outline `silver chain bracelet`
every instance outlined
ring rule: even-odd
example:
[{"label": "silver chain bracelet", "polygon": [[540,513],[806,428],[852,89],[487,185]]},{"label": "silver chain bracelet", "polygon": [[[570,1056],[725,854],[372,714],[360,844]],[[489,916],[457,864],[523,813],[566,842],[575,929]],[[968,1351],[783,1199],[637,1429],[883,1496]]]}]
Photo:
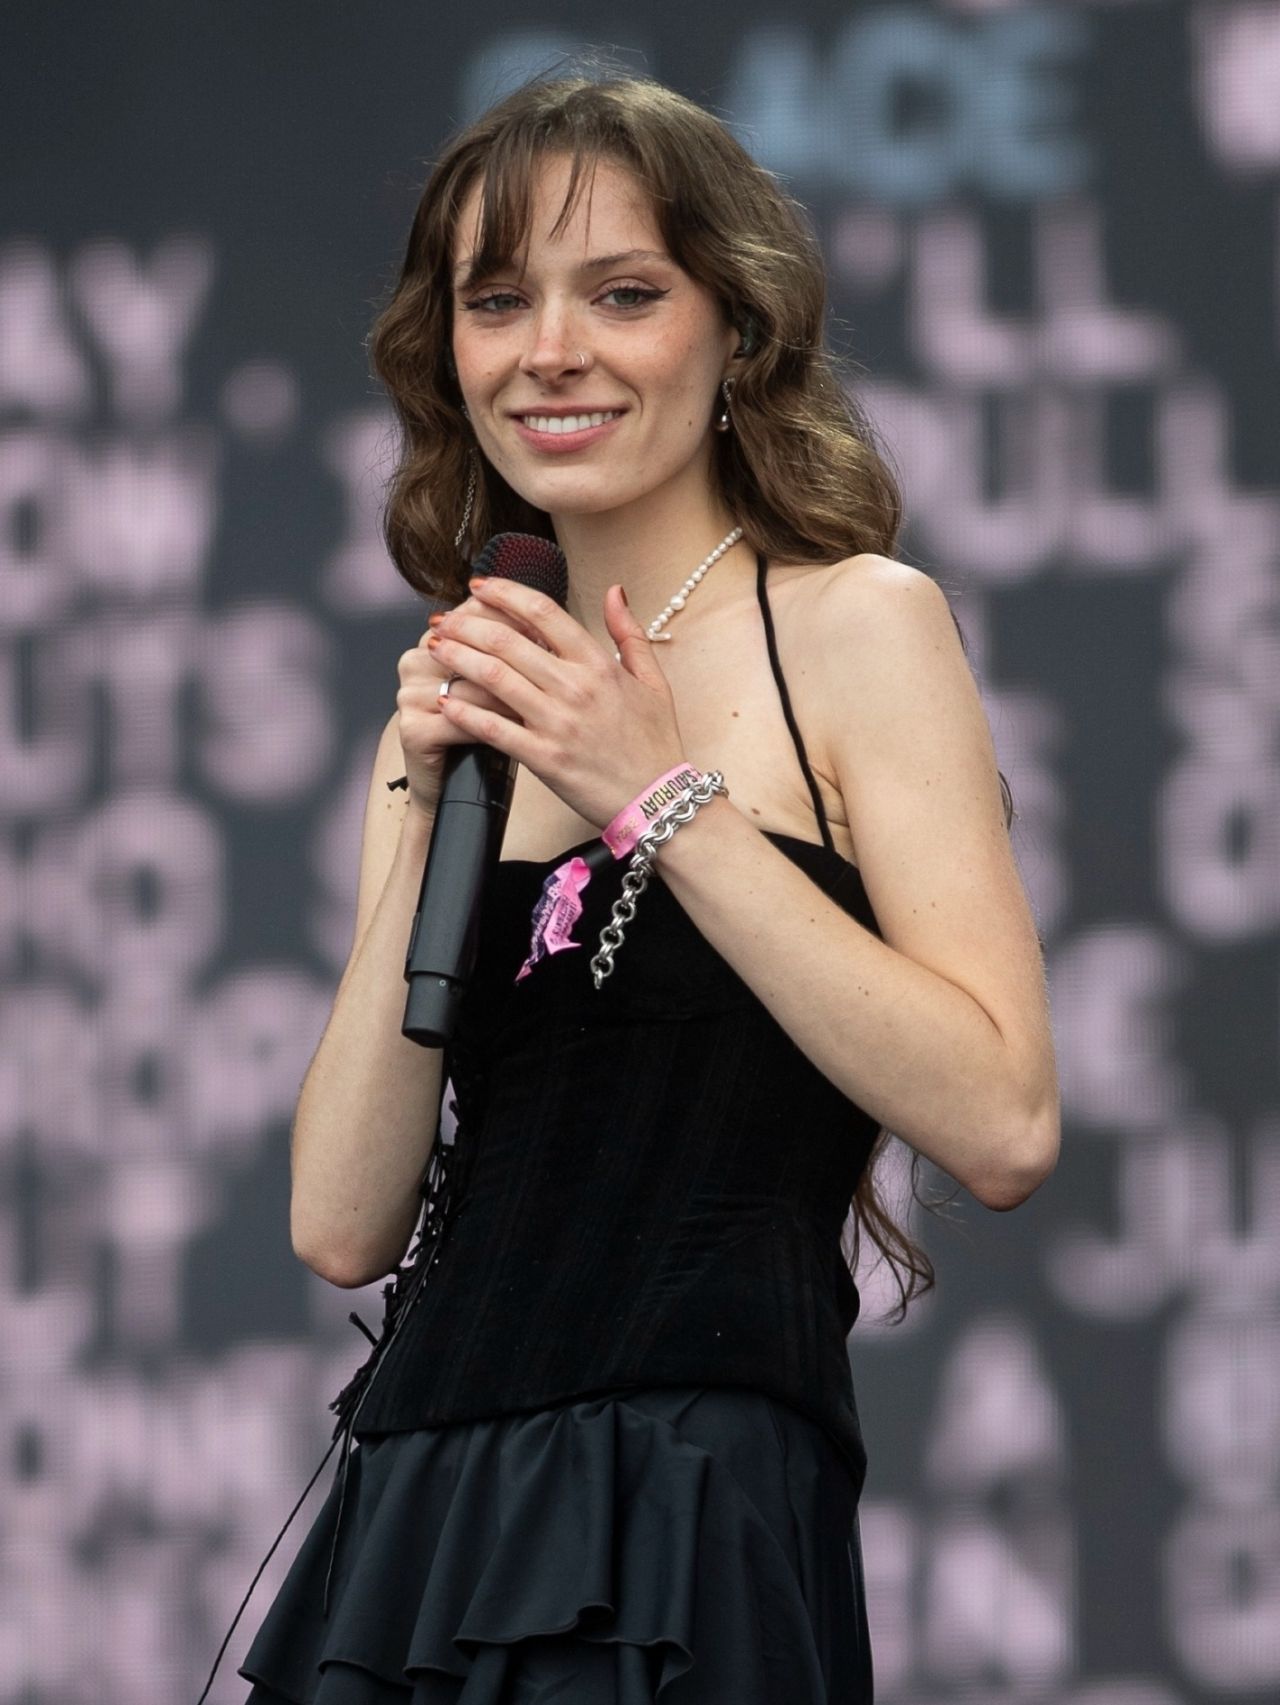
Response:
[{"label": "silver chain bracelet", "polygon": [[589,964],[596,990],[613,969],[613,958],[624,937],[624,926],[634,920],[635,902],[648,885],[657,849],[670,839],[680,825],[689,821],[716,794],[729,795],[721,771],[705,773],[698,782],[683,790],[678,800],[665,808],[639,838],[631,855],[630,867],[624,875],[621,894],[613,905],[610,920],[601,932],[599,949]]}]

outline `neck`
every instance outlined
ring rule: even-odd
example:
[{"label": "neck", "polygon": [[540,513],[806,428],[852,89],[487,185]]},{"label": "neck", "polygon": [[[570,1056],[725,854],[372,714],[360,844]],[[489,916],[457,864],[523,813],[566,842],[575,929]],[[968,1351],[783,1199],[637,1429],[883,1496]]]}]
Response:
[{"label": "neck", "polygon": [[[701,563],[735,527],[738,519],[707,503],[691,513],[688,506],[649,502],[592,514],[576,513],[553,515],[553,526],[568,566],[567,612],[611,653],[615,645],[604,623],[603,604],[609,586],[620,582],[636,619],[647,629]],[[703,617],[737,586],[746,570],[754,571],[754,553],[741,538],[712,565],[689,599]],[[687,612],[678,611],[661,631],[677,631]]]}]

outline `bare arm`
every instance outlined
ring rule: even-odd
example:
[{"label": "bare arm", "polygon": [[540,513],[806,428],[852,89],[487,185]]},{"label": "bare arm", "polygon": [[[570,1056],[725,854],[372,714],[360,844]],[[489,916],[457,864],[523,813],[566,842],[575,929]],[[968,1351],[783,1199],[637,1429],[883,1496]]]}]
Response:
[{"label": "bare arm", "polygon": [[402,792],[389,792],[385,783],[405,770],[395,715],[384,729],[368,797],[354,948],[337,990],[331,1015],[303,1083],[292,1129],[291,1239],[298,1258],[329,1282],[353,1288],[393,1270],[404,1255],[422,1205],[417,1189],[438,1129],[443,1052],[409,1041],[401,1033],[406,998],[405,955],[434,821]]},{"label": "bare arm", "polygon": [[805,1054],[845,1093],[994,1209],[1014,1208],[1052,1172],[1059,1146],[1059,1101],[1043,969],[1033,922],[1008,841],[988,725],[941,588],[918,571],[882,560],[876,570],[838,576],[813,641],[829,713],[828,735],[867,887],[884,939],[878,939],[828,897],[727,799],[714,799],[660,849],[654,866],[703,934],[748,984]]}]

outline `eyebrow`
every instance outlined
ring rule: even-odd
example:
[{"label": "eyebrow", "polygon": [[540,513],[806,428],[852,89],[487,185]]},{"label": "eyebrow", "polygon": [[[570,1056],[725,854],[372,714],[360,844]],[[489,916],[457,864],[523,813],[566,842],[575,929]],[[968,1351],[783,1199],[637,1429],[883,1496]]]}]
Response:
[{"label": "eyebrow", "polygon": [[[577,271],[585,273],[601,270],[627,262],[642,260],[652,260],[672,264],[670,256],[660,251],[637,248],[608,255],[594,257],[582,262]],[[469,271],[474,257],[468,257],[455,268],[454,278],[456,283],[465,280],[476,281]]]}]

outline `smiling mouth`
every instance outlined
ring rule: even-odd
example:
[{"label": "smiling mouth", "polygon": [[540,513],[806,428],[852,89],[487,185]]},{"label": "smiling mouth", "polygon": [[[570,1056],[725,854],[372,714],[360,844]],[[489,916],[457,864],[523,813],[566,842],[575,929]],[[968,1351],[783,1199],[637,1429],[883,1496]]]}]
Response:
[{"label": "smiling mouth", "polygon": [[586,430],[617,418],[624,410],[608,411],[567,415],[548,415],[526,414],[514,417],[531,430],[557,435]]}]

